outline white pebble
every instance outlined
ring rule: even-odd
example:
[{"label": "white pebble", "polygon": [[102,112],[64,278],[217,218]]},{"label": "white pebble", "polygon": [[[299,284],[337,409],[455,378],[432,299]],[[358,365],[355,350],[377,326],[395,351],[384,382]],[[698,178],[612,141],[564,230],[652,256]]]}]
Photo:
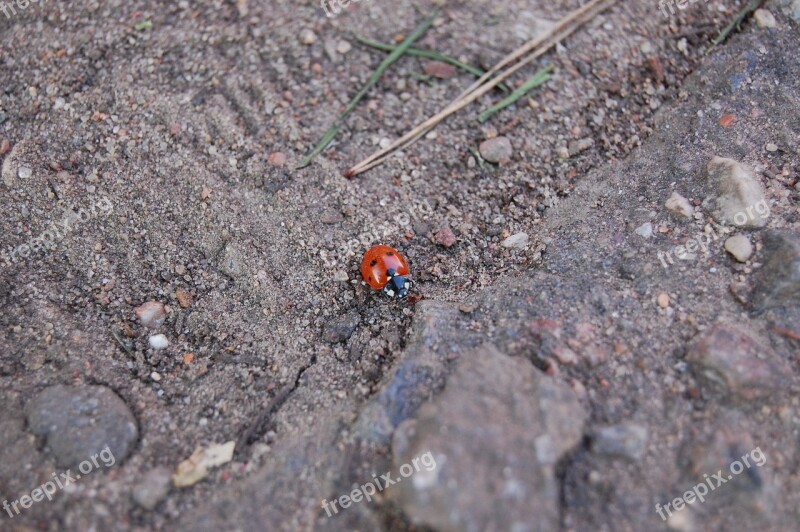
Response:
[{"label": "white pebble", "polygon": [[149,337],[149,345],[154,349],[158,350],[166,348],[169,344],[168,340],[164,334],[158,334]]}]

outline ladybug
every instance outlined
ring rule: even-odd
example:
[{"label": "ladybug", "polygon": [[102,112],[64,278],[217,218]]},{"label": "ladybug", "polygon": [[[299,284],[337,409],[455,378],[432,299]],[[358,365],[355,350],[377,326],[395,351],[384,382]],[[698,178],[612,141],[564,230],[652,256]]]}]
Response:
[{"label": "ladybug", "polygon": [[388,246],[377,245],[370,248],[364,255],[361,265],[361,273],[363,278],[372,288],[383,291],[389,297],[405,298],[408,294],[412,283],[406,278],[410,272],[406,259],[396,250]]}]

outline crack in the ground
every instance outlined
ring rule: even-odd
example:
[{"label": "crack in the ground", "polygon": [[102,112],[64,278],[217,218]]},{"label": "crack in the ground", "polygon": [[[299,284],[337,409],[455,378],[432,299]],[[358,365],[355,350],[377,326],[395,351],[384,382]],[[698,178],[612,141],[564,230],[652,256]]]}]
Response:
[{"label": "crack in the ground", "polygon": [[238,439],[235,447],[237,456],[241,459],[246,455],[250,448],[251,444],[261,438],[266,431],[269,421],[273,414],[277,412],[299,386],[302,378],[306,371],[315,365],[317,361],[317,357],[314,353],[308,363],[299,370],[294,380],[283,387],[248,427],[243,430]]}]

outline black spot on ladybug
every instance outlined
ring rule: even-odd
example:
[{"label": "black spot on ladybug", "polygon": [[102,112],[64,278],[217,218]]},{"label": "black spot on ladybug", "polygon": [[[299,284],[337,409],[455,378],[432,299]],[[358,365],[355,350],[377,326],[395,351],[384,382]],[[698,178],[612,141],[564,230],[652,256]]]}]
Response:
[{"label": "black spot on ladybug", "polygon": [[374,267],[377,263],[377,259],[373,259],[370,264],[371,267]]},{"label": "black spot on ladybug", "polygon": [[392,252],[387,252],[386,255],[389,256],[394,256],[394,253]]}]

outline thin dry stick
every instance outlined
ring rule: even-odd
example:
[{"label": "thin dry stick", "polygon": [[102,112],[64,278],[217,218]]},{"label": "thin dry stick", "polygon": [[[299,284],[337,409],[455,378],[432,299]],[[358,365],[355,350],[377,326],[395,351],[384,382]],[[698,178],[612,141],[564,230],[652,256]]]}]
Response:
[{"label": "thin dry stick", "polygon": [[[618,0],[595,0],[589,4],[575,11],[560,22],[542,38],[533,41],[538,49],[516,65],[508,69],[503,73],[487,81],[454,101],[443,110],[416,127],[386,148],[379,151],[354,166],[345,172],[345,177],[353,177],[370,169],[382,163],[388,154],[411,144],[448,117],[476,100],[507,79],[521,68],[541,56],[558,43],[565,39],[583,25],[614,4]],[[520,57],[518,53],[514,52],[500,63],[508,64],[510,56]],[[522,47],[530,50],[530,42]],[[489,72],[496,71],[496,67]]]},{"label": "thin dry stick", "polygon": [[[556,34],[566,27],[577,23],[581,25],[590,20],[598,13],[604,11],[618,0],[592,0],[585,5],[577,9],[562,19],[546,33],[529,41],[509,54],[496,65],[477,80],[457,97],[456,100],[464,98],[484,83],[493,75],[509,64],[542,45]],[[588,14],[589,18],[585,18]]]}]

